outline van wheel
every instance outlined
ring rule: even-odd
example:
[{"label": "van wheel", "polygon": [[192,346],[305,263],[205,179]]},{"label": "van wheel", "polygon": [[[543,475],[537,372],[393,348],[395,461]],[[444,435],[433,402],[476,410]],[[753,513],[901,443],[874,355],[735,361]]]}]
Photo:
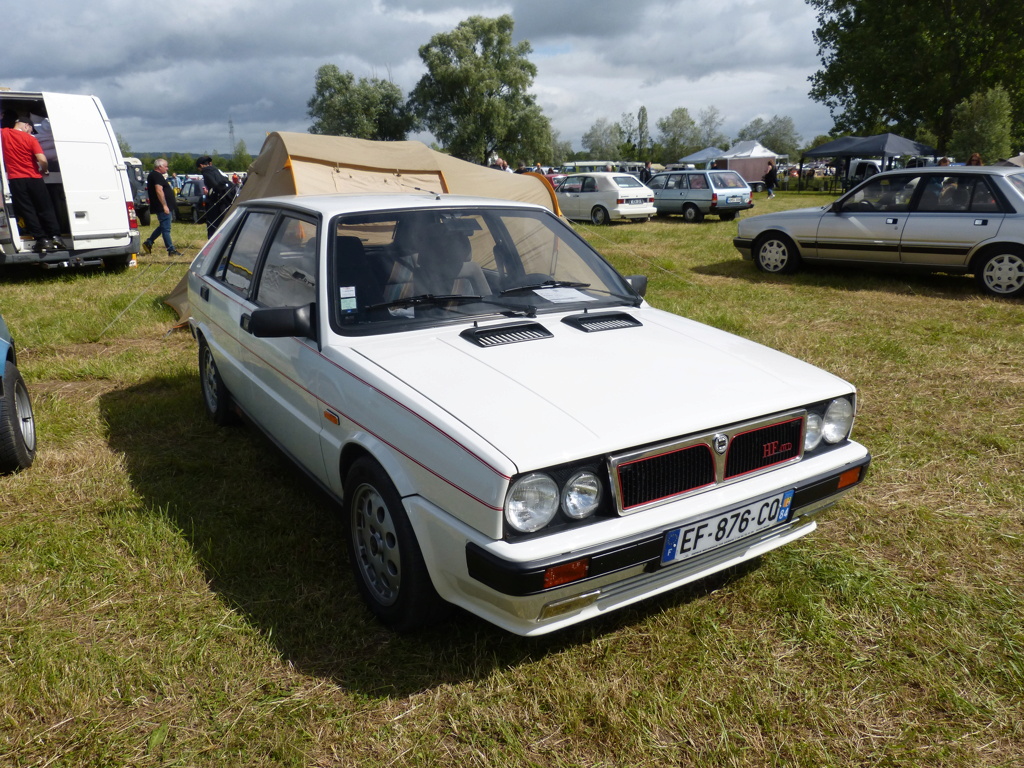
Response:
[{"label": "van wheel", "polygon": [[36,449],[36,439],[34,418],[30,399],[24,381],[14,363],[5,361],[2,380],[2,390],[3,394],[0,398],[0,473],[9,473],[26,469],[32,465]]},{"label": "van wheel", "polygon": [[1016,297],[1024,294],[1024,250],[1010,246],[995,249],[982,258],[975,273],[976,280],[982,290],[992,295],[1004,297]]},{"label": "van wheel", "polygon": [[800,264],[800,257],[795,245],[792,240],[784,235],[769,233],[759,238],[754,244],[754,259],[758,269],[765,272],[777,274],[787,274],[795,272]]},{"label": "van wheel", "polygon": [[212,352],[204,338],[199,345],[199,374],[204,405],[209,416],[217,426],[225,426],[235,421],[235,413],[232,408],[230,393],[219,374]]},{"label": "van wheel", "polygon": [[690,223],[698,223],[702,221],[704,217],[704,215],[697,206],[690,204],[683,207],[683,216],[685,220]]},{"label": "van wheel", "polygon": [[439,597],[433,586],[413,530],[398,492],[382,467],[370,457],[362,457],[355,462],[347,474],[344,486],[344,502],[349,534],[348,544],[350,559],[357,587],[364,601],[380,622],[397,631],[408,631],[424,627],[437,621],[449,612],[450,606]]},{"label": "van wheel", "polygon": [[103,264],[105,269],[109,271],[117,272],[126,270],[130,264],[132,256],[130,254],[121,256],[103,258]]}]

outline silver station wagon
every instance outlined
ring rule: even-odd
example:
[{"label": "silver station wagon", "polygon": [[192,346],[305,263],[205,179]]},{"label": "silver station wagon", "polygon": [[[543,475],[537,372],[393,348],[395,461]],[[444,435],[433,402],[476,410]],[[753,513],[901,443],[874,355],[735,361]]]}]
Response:
[{"label": "silver station wagon", "polygon": [[624,278],[564,221],[545,208],[527,203],[443,195],[332,195],[253,199],[240,204],[196,258],[188,274],[190,325],[197,339],[202,399],[212,419],[223,424],[241,410],[339,504],[344,513],[349,558],[359,592],[372,612],[390,628],[409,630],[440,618],[452,603],[514,633],[533,635],[583,621],[762,555],[815,530],[817,515],[862,481],[871,457],[851,437],[856,401],[853,385],[787,355],[646,304],[643,278]]},{"label": "silver station wagon", "polygon": [[796,271],[803,262],[834,262],[850,264],[883,264],[924,271],[973,274],[983,292],[1011,298],[1024,295],[1024,169],[1017,167],[955,167],[945,166],[888,171],[869,178],[830,205],[755,216],[740,222],[734,244],[744,259],[751,260],[764,272],[784,274]]},{"label": "silver station wagon", "polygon": [[665,172],[654,175],[648,183],[654,194],[654,203],[659,215],[680,214],[689,222],[696,223],[702,221],[705,215],[716,215],[724,221],[734,220],[739,212],[753,207],[752,192],[746,181],[734,170],[684,170]]}]

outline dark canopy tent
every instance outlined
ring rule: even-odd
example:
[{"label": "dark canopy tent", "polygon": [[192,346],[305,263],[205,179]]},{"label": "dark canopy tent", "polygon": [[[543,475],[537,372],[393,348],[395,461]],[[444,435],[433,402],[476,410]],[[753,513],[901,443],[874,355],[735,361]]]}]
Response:
[{"label": "dark canopy tent", "polygon": [[[801,166],[804,158],[831,157],[851,158],[856,157],[881,157],[883,170],[888,158],[902,156],[935,155],[935,148],[889,132],[867,137],[845,136],[802,153]],[[803,175],[801,167],[801,179]]]}]

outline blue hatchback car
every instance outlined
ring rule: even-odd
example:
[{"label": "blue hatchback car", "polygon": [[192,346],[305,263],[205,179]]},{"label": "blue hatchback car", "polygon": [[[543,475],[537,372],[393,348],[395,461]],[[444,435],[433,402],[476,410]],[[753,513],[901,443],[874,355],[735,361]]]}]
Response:
[{"label": "blue hatchback car", "polygon": [[15,344],[1,315],[0,318],[0,360],[3,366],[2,378],[0,382],[0,473],[7,474],[30,467],[34,459],[36,447],[35,425],[29,393],[16,364]]}]

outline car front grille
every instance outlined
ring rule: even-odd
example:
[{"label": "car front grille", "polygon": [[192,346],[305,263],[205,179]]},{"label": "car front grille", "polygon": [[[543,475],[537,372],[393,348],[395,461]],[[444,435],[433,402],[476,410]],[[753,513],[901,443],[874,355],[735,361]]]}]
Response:
[{"label": "car front grille", "polygon": [[611,457],[610,466],[613,491],[615,495],[619,514],[629,514],[669,501],[741,479],[801,459],[805,412],[799,411],[772,418],[673,441]]}]

